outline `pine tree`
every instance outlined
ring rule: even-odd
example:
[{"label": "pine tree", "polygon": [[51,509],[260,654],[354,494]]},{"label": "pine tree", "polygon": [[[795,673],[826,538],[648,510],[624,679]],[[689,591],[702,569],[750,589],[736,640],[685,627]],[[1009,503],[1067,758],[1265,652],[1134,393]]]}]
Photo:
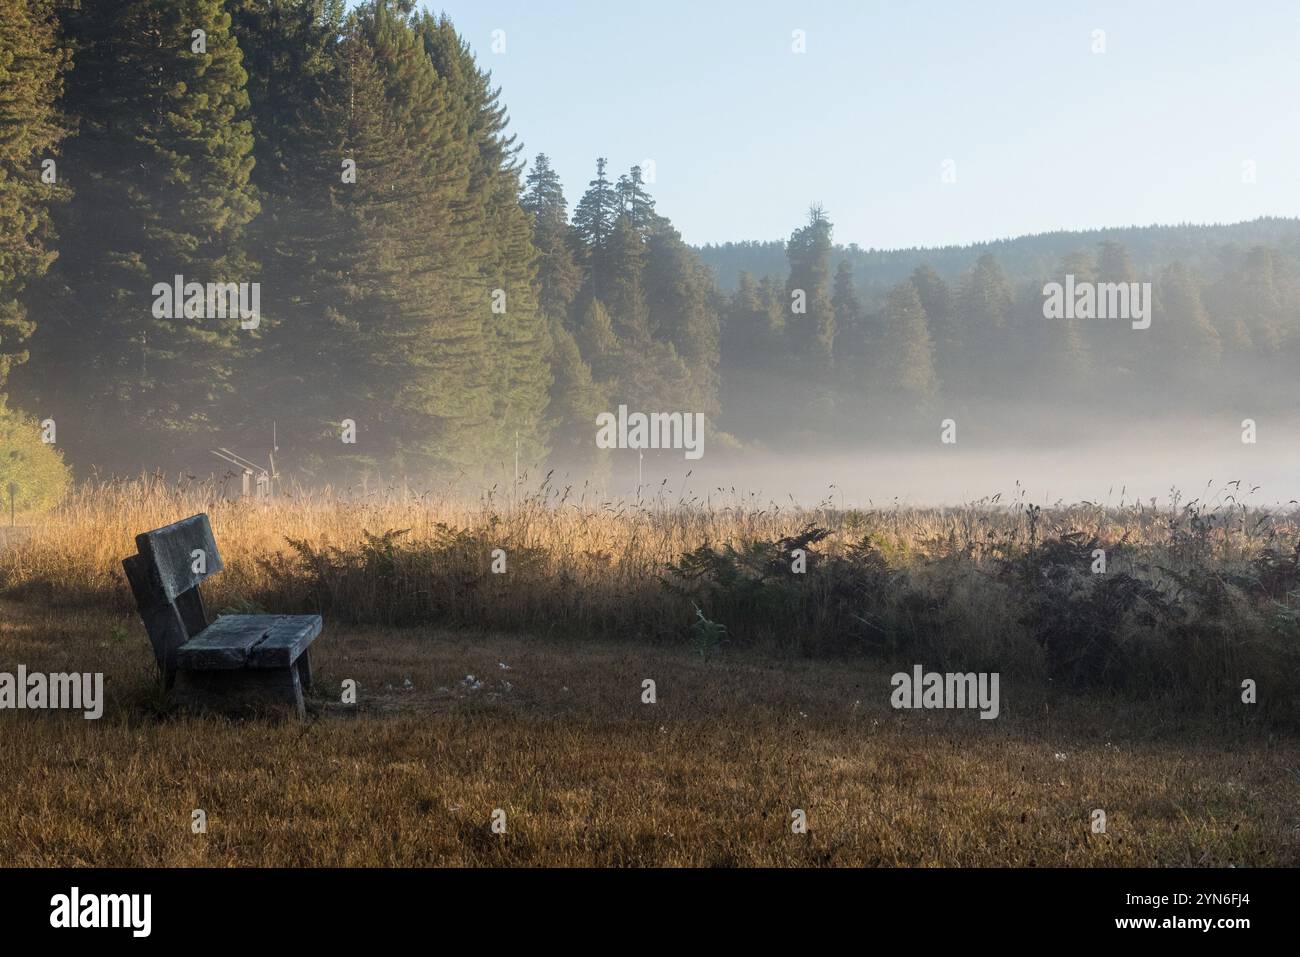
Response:
[{"label": "pine tree", "polygon": [[[1048,359],[1044,369],[1048,381],[1055,389],[1068,395],[1085,387],[1094,368],[1094,361],[1089,351],[1081,319],[1065,319],[1046,321],[1042,327],[1049,334],[1045,349]],[[1076,284],[1082,282],[1096,282],[1097,266],[1095,258],[1086,249],[1067,254],[1058,271],[1057,281],[1064,282],[1066,276],[1074,275]],[[1041,316],[1041,289],[1039,289],[1038,314]]]},{"label": "pine tree", "polygon": [[603,393],[610,394],[617,388],[621,360],[620,345],[608,313],[599,300],[592,299],[588,301],[578,318],[575,335],[583,359],[590,367],[595,381]]},{"label": "pine tree", "polygon": [[[345,21],[342,0],[244,0],[234,8],[235,25],[249,78],[247,84],[253,121],[255,166],[252,177],[263,208],[249,228],[249,242],[265,277],[272,277],[275,294],[264,303],[258,348],[241,363],[239,381],[241,436],[277,440],[277,464],[282,470],[309,475],[340,460],[339,420],[348,416],[338,405],[360,405],[357,370],[367,368],[363,336],[341,311],[349,264],[346,252],[353,224],[338,196],[355,187],[343,184],[345,162],[357,162],[340,148],[346,132],[336,105],[345,99],[339,37]],[[373,457],[357,456],[357,460],[374,465]]]},{"label": "pine tree", "polygon": [[855,378],[868,354],[869,346],[866,340],[866,330],[863,307],[856,289],[851,262],[845,257],[838,265],[834,276],[832,300],[836,333],[835,348],[837,363],[844,361],[853,369]]},{"label": "pine tree", "polygon": [[619,214],[607,243],[602,301],[609,312],[615,332],[621,341],[630,345],[645,345],[650,339],[649,309],[646,301],[644,282],[645,258],[645,245],[627,215]]},{"label": "pine tree", "polygon": [[614,371],[608,383],[612,399],[643,409],[661,408],[661,399],[666,393],[658,370],[663,355],[662,344],[651,336],[649,310],[645,290],[645,244],[626,214],[619,214],[606,245],[604,260],[605,278],[603,286],[607,299],[601,302],[608,313],[616,343],[613,353]]},{"label": "pine tree", "polygon": [[223,319],[186,317],[179,302],[171,317],[156,315],[154,286],[182,274],[187,282],[246,282],[253,270],[242,249],[243,230],[258,208],[249,179],[254,162],[242,57],[221,0],[133,1],[63,11],[65,28],[79,50],[77,67],[66,84],[66,108],[81,121],[75,137],[67,140],[62,168],[76,193],[73,201],[56,215],[62,255],[50,283],[58,298],[37,338],[44,357],[39,385],[43,408],[56,409],[82,458],[102,466],[134,464],[123,449],[188,450],[190,462],[220,428],[231,390],[231,368],[243,331],[238,316]]},{"label": "pine tree", "polygon": [[1013,299],[1011,288],[994,254],[984,253],[962,279],[957,298],[961,360],[952,362],[953,391],[966,395],[987,394],[998,391],[1011,364],[1007,358],[1012,345],[1010,318]]},{"label": "pine tree", "polygon": [[616,186],[616,190],[620,211],[627,216],[634,230],[644,238],[660,227],[662,220],[655,211],[655,201],[645,188],[640,166],[633,166],[629,173],[621,175]]},{"label": "pine tree", "polygon": [[728,301],[720,331],[721,366],[725,373],[731,370],[754,365],[757,359],[766,352],[764,338],[767,332],[765,306],[760,294],[760,287],[749,272],[743,270],[739,276],[737,288]]},{"label": "pine tree", "polygon": [[525,180],[525,191],[520,201],[521,206],[533,219],[533,243],[537,251],[537,292],[539,304],[544,314],[552,320],[565,320],[582,284],[582,275],[574,259],[568,241],[567,207],[561,183],[546,154],[538,154]]},{"label": "pine tree", "polygon": [[765,345],[764,354],[769,364],[774,368],[782,364],[783,350],[789,346],[790,300],[783,283],[776,276],[768,276],[759,281],[758,294],[764,308],[764,335]]},{"label": "pine tree", "polygon": [[370,435],[367,452],[409,474],[475,473],[485,465],[479,443],[485,434],[495,435],[492,412],[500,383],[497,364],[489,361],[486,328],[491,293],[480,280],[474,255],[482,238],[464,228],[477,147],[464,138],[466,120],[445,80],[438,75],[420,37],[382,1],[352,13],[342,46],[344,100],[331,105],[343,135],[342,152],[358,159],[357,184],[332,187],[350,223],[351,247],[343,273],[347,280],[339,310],[366,354],[351,380],[355,386],[347,402],[334,401],[339,416],[353,417]]},{"label": "pine tree", "polygon": [[[1141,364],[1127,323],[1109,320],[1087,323],[1084,330],[1097,363],[1107,376],[1128,379],[1138,372]],[[1106,240],[1099,244],[1096,259],[1095,281],[1100,284],[1131,283],[1137,280],[1135,268],[1125,247],[1116,241]],[[1098,297],[1105,295],[1098,289]]]},{"label": "pine tree", "polygon": [[474,158],[465,210],[469,234],[480,239],[478,280],[494,298],[504,295],[499,312],[489,308],[489,296],[482,299],[486,319],[487,359],[496,368],[492,418],[493,428],[480,433],[479,450],[487,461],[503,460],[514,442],[523,462],[540,462],[546,456],[547,424],[545,413],[551,382],[549,363],[552,338],[535,294],[536,268],[531,219],[519,203],[520,181],[514,137],[507,134],[508,116],[488,73],[479,68],[468,45],[459,37],[448,19],[425,13],[416,19],[415,28],[467,126]]},{"label": "pine tree", "polygon": [[1179,261],[1165,268],[1160,277],[1157,313],[1147,334],[1155,337],[1156,354],[1153,358],[1172,373],[1204,384],[1208,383],[1222,356],[1223,346],[1219,335],[1212,325],[1202,300],[1200,287],[1195,275]]},{"label": "pine tree", "polygon": [[[519,172],[498,94],[448,21],[381,1],[361,5],[340,25],[338,3],[250,0],[242,15],[258,39],[251,43],[257,115],[269,132],[259,143],[271,166],[264,180],[269,212],[258,233],[286,293],[277,300],[258,368],[287,443],[306,467],[399,469],[414,477],[455,472],[471,477],[506,468],[517,446],[524,464],[545,456],[552,336],[537,302],[532,222],[519,204]],[[357,445],[339,443],[339,422],[347,418],[357,422]]]},{"label": "pine tree", "polygon": [[1058,276],[1053,277],[1064,284],[1066,276],[1074,276],[1076,285],[1082,282],[1096,282],[1098,273],[1096,259],[1086,250],[1077,250],[1065,256],[1058,270]]},{"label": "pine tree", "polygon": [[884,392],[888,403],[896,408],[920,411],[928,407],[937,393],[937,379],[934,368],[932,342],[927,325],[927,320],[917,288],[908,280],[895,286],[890,292],[884,314],[887,355],[882,363]]},{"label": "pine tree", "polygon": [[786,324],[790,303],[783,280],[767,275],[756,283],[747,273],[740,276],[740,286],[727,306],[722,338],[720,369],[720,419],[725,421],[727,430],[754,436],[770,437],[772,422],[785,419],[793,406],[803,415],[810,404],[807,390],[799,380],[791,381],[790,339]]},{"label": "pine tree", "polygon": [[1294,317],[1284,317],[1282,283],[1276,255],[1272,249],[1262,246],[1254,246],[1248,250],[1244,260],[1234,279],[1235,291],[1235,311],[1245,319],[1254,348],[1261,354],[1270,355],[1280,352],[1288,337],[1288,325],[1295,322]]},{"label": "pine tree", "polygon": [[560,226],[567,224],[567,202],[564,195],[562,183],[549,158],[545,153],[538,153],[524,180],[524,191],[520,199],[520,205],[534,220],[535,225]]},{"label": "pine tree", "polygon": [[958,370],[962,362],[962,344],[952,291],[948,285],[929,264],[923,264],[914,270],[910,278],[916,288],[928,321],[930,331],[934,342],[936,373],[946,392],[950,383],[955,384],[959,379]]},{"label": "pine tree", "polygon": [[496,192],[490,205],[495,235],[495,260],[489,269],[489,281],[506,296],[501,314],[492,313],[492,348],[505,367],[493,412],[499,449],[506,451],[513,437],[523,463],[544,462],[548,451],[549,419],[546,414],[552,386],[551,353],[553,342],[547,318],[536,297],[536,256],[530,221],[517,202],[518,180],[511,174],[496,179]]},{"label": "pine tree", "polygon": [[1109,283],[1129,283],[1136,280],[1136,272],[1126,248],[1121,244],[1112,240],[1106,240],[1099,244],[1096,265],[1097,281]]},{"label": "pine tree", "polygon": [[607,158],[597,158],[597,175],[589,184],[588,189],[575,208],[572,226],[576,257],[585,270],[587,277],[587,298],[604,299],[608,274],[605,261],[608,244],[620,212],[617,192],[606,176]]},{"label": "pine tree", "polygon": [[[1023,348],[1017,351],[1016,357],[1023,369],[1017,379],[1017,388],[1022,383],[1042,393],[1062,399],[1076,402],[1082,389],[1086,388],[1091,367],[1091,360],[1082,335],[1080,320],[1067,318],[1049,318],[1044,315],[1044,282],[1038,281],[1022,286],[1014,307],[1024,318]],[[1093,265],[1090,253],[1074,252],[1067,255],[1058,269],[1051,276],[1051,281],[1064,283],[1066,275],[1074,275],[1077,281],[1090,281],[1093,274]]]},{"label": "pine tree", "polygon": [[549,411],[552,440],[551,461],[554,467],[571,469],[580,475],[587,475],[602,482],[608,473],[608,452],[597,447],[595,442],[596,418],[601,412],[608,410],[609,402],[593,377],[591,367],[583,360],[576,340],[560,320],[552,320],[554,387]]},{"label": "pine tree", "polygon": [[689,371],[690,389],[679,398],[690,409],[714,418],[720,409],[718,404],[720,345],[720,320],[711,275],[667,220],[661,218],[646,242],[645,286],[651,329],[655,338],[670,345]]},{"label": "pine tree", "polygon": [[[834,312],[830,299],[830,283],[831,225],[820,206],[810,208],[808,224],[793,233],[787,247],[790,271],[787,287],[787,301],[791,303],[791,314],[787,323],[795,353],[800,359],[801,372],[806,375],[823,376],[829,373],[832,361],[835,326]],[[794,309],[795,297],[802,298],[803,310]]]},{"label": "pine tree", "polygon": [[[50,203],[64,196],[58,186],[57,166],[43,167],[45,160],[56,161],[58,147],[67,131],[67,122],[58,104],[71,53],[61,48],[51,4],[34,0],[0,0],[0,139],[0,269],[0,413],[5,409],[5,384],[11,367],[28,359],[22,344],[31,336],[35,324],[19,299],[28,283],[44,275],[56,257],[49,212]],[[55,173],[55,182],[46,182],[45,170]]]}]

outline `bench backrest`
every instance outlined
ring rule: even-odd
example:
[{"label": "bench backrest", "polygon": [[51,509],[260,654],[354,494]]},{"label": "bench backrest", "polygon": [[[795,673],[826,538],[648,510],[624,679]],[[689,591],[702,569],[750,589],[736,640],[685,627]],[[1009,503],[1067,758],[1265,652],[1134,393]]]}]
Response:
[{"label": "bench backrest", "polygon": [[206,578],[221,571],[223,567],[207,514],[200,513],[170,525],[136,535],[137,554],[124,559],[123,564],[159,666],[169,685],[174,675],[176,650],[208,625],[199,585]]}]

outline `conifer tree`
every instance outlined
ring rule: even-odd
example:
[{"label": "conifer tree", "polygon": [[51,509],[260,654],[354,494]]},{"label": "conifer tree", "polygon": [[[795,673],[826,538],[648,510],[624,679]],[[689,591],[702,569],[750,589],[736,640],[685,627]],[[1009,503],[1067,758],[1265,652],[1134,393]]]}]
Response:
[{"label": "conifer tree", "polygon": [[662,220],[655,211],[655,201],[645,188],[641,166],[633,166],[629,172],[620,176],[616,188],[620,210],[629,220],[634,230],[644,238],[660,226]]},{"label": "conifer tree", "polygon": [[525,190],[520,201],[521,207],[532,217],[534,246],[537,251],[537,292],[539,304],[544,314],[551,320],[565,320],[582,284],[582,275],[574,259],[568,241],[567,205],[560,180],[545,153],[537,156],[525,179]]},{"label": "conifer tree", "polygon": [[1077,250],[1065,256],[1058,270],[1058,275],[1054,277],[1057,281],[1064,282],[1066,276],[1073,275],[1077,286],[1081,282],[1096,282],[1098,273],[1097,264],[1094,256],[1086,250]]},{"label": "conifer tree", "polygon": [[1122,244],[1112,240],[1106,240],[1099,244],[1096,265],[1097,281],[1108,283],[1129,283],[1136,280],[1136,271],[1127,250]]},{"label": "conifer tree", "polygon": [[547,154],[538,153],[524,180],[524,190],[520,199],[520,205],[536,222],[551,226],[567,224],[567,206],[562,183]]},{"label": "conifer tree", "polygon": [[934,343],[936,373],[942,386],[947,393],[949,384],[956,384],[959,380],[958,371],[962,358],[962,344],[955,309],[954,298],[950,287],[928,263],[917,267],[909,277],[916,288],[927,317],[929,329]]},{"label": "conifer tree", "polygon": [[1233,278],[1233,299],[1236,312],[1245,320],[1254,349],[1265,356],[1279,353],[1288,338],[1288,326],[1294,328],[1295,316],[1285,317],[1283,287],[1275,253],[1269,247],[1255,246],[1248,250],[1243,262]]},{"label": "conifer tree", "polygon": [[[1126,378],[1133,377],[1141,367],[1139,356],[1140,348],[1136,348],[1128,325],[1123,322],[1108,320],[1084,324],[1084,331],[1098,365],[1109,375],[1119,374]],[[1099,244],[1096,257],[1095,280],[1098,284],[1131,283],[1137,281],[1136,270],[1126,249],[1122,244],[1113,240],[1106,240]],[[1104,295],[1098,290],[1099,301]]]},{"label": "conifer tree", "polygon": [[916,286],[909,279],[895,286],[890,292],[884,314],[884,326],[888,355],[882,364],[884,393],[890,406],[915,411],[925,410],[936,395],[937,381],[933,361],[933,347],[927,325],[927,319]]},{"label": "conifer tree", "polygon": [[1195,275],[1180,262],[1174,262],[1162,272],[1159,283],[1158,310],[1148,333],[1156,338],[1157,362],[1179,376],[1204,383],[1217,366],[1224,348],[1219,335],[1212,325],[1202,300],[1200,287]]},{"label": "conifer tree", "polygon": [[617,389],[621,361],[620,344],[607,311],[599,300],[590,299],[582,310],[577,321],[575,337],[582,357],[590,366],[594,380],[604,393],[611,394]]},{"label": "conifer tree", "polygon": [[769,276],[757,282],[749,272],[741,272],[737,289],[726,303],[720,333],[719,393],[720,418],[727,423],[726,429],[752,435],[764,431],[764,426],[771,423],[770,411],[787,397],[773,389],[773,375],[781,361],[787,341],[783,331],[784,285]]},{"label": "conifer tree", "polygon": [[781,350],[789,345],[790,301],[783,283],[775,276],[766,276],[758,283],[758,294],[764,308],[764,338],[766,342],[765,354],[768,362],[775,368],[781,363]]},{"label": "conifer tree", "polygon": [[603,157],[597,159],[597,173],[575,209],[572,226],[576,255],[587,274],[587,298],[602,299],[606,294],[608,271],[605,261],[608,244],[620,212],[617,192],[605,173],[609,162]]},{"label": "conifer tree", "polygon": [[975,395],[996,391],[1009,367],[1008,351],[1011,340],[1010,321],[1013,299],[1011,287],[996,257],[989,252],[981,255],[961,281],[956,304],[958,318],[961,359],[951,363],[954,377],[953,390],[964,395]]},{"label": "conifer tree", "polygon": [[554,387],[549,413],[552,442],[551,461],[555,467],[571,469],[580,475],[588,475],[601,482],[608,474],[608,452],[597,447],[595,442],[596,418],[600,413],[608,410],[610,403],[593,377],[591,367],[583,360],[576,339],[560,321],[552,320]]},{"label": "conifer tree", "polygon": [[464,227],[477,147],[465,138],[466,119],[445,79],[439,76],[420,37],[384,2],[355,10],[349,19],[342,46],[343,99],[331,104],[344,155],[357,157],[358,173],[355,185],[332,187],[349,221],[351,248],[341,273],[348,278],[339,312],[364,350],[364,364],[356,368],[349,397],[334,401],[339,414],[370,425],[368,453],[413,475],[462,471],[472,474],[484,466],[481,438],[496,434],[492,419],[499,368],[489,360],[485,329],[490,308],[490,290],[480,281],[474,254],[482,238]]},{"label": "conifer tree", "polygon": [[[1080,320],[1065,317],[1048,319],[1044,314],[1043,282],[1038,281],[1024,285],[1015,308],[1025,316],[1025,330],[1022,336],[1024,346],[1017,353],[1024,370],[1021,380],[1027,380],[1036,389],[1057,399],[1075,400],[1082,389],[1086,388],[1091,367],[1091,360],[1083,337]],[[1055,272],[1051,274],[1050,281],[1065,283],[1066,275],[1074,275],[1077,281],[1092,281],[1095,267],[1091,255],[1085,251],[1075,251],[1067,255]]]},{"label": "conifer tree", "polygon": [[345,154],[341,146],[346,133],[337,105],[346,98],[339,40],[345,19],[342,0],[242,0],[234,9],[235,27],[245,59],[254,136],[254,182],[262,211],[249,226],[249,242],[265,276],[274,278],[274,294],[265,302],[257,349],[242,362],[239,379],[241,437],[276,438],[278,468],[304,477],[344,460],[374,464],[373,457],[341,455],[339,427],[347,397],[361,392],[356,370],[366,368],[364,341],[357,328],[342,312],[349,265],[346,252],[353,224],[338,196],[356,187],[343,181],[355,178],[357,157]]},{"label": "conifer tree", "polygon": [[852,263],[845,257],[837,266],[833,281],[832,302],[836,329],[835,348],[837,362],[847,360],[847,366],[860,368],[868,353],[868,344],[866,340],[863,307],[855,286]]},{"label": "conifer tree", "polygon": [[[1045,320],[1035,325],[1042,330],[1042,351],[1045,357],[1042,367],[1044,382],[1049,391],[1069,395],[1086,387],[1096,364],[1090,350],[1083,326],[1084,320],[1063,318],[1055,320]],[[1077,250],[1066,255],[1052,279],[1063,284],[1068,276],[1073,276],[1076,284],[1097,281],[1097,264],[1095,256],[1089,250]],[[1037,302],[1037,316],[1042,318],[1042,299],[1040,286]]]},{"label": "conifer tree", "polygon": [[59,43],[57,23],[51,4],[37,0],[0,0],[0,141],[0,261],[0,413],[5,409],[5,383],[12,366],[28,358],[24,345],[35,326],[20,297],[28,283],[43,276],[57,255],[48,207],[64,193],[59,187],[57,152],[68,126],[58,102],[71,56]]},{"label": "conifer tree", "polygon": [[[791,314],[787,322],[796,355],[801,358],[802,373],[820,377],[830,372],[835,334],[835,318],[830,296],[831,225],[820,206],[810,208],[808,224],[793,232],[787,247],[790,271],[787,287],[787,300],[791,305]],[[797,297],[802,302],[802,311],[793,308]]]},{"label": "conifer tree", "polygon": [[60,261],[50,280],[57,298],[37,339],[43,355],[40,389],[43,407],[57,410],[83,461],[128,467],[136,464],[122,451],[129,431],[131,449],[150,447],[165,461],[169,452],[188,450],[190,462],[218,431],[230,396],[232,361],[251,331],[240,329],[240,317],[206,318],[185,315],[185,303],[173,302],[170,318],[152,290],[181,274],[187,282],[247,282],[253,272],[242,246],[244,229],[258,208],[249,180],[253,164],[246,78],[231,21],[220,0],[131,1],[64,10],[64,28],[78,48],[78,64],[66,83],[66,107],[79,121],[78,133],[67,141],[61,167],[76,196],[55,216],[60,236]]},{"label": "conifer tree", "polygon": [[720,331],[721,366],[724,372],[739,368],[752,366],[765,350],[764,338],[767,332],[767,320],[765,306],[760,294],[760,286],[748,271],[742,271],[739,276],[737,288],[728,301]]},{"label": "conifer tree", "polygon": [[681,398],[691,410],[714,416],[718,413],[718,367],[720,356],[720,327],[719,310],[713,296],[712,276],[667,220],[661,219],[646,243],[645,287],[651,327],[654,337],[670,345],[689,371],[690,388]]},{"label": "conifer tree", "polygon": [[487,292],[483,299],[487,358],[495,377],[492,428],[482,431],[478,448],[487,461],[503,460],[514,442],[523,461],[536,464],[546,456],[546,411],[551,380],[549,366],[551,338],[546,318],[538,307],[535,289],[536,269],[531,220],[519,204],[520,171],[514,137],[506,133],[507,114],[489,74],[478,66],[469,47],[446,18],[423,13],[414,24],[468,131],[473,158],[465,218],[469,234],[479,239],[477,278]]},{"label": "conifer tree", "polygon": [[605,262],[606,273],[601,300],[608,311],[616,334],[622,342],[643,347],[650,337],[649,311],[646,301],[644,281],[645,259],[645,244],[626,214],[620,214],[617,218],[607,243]]}]

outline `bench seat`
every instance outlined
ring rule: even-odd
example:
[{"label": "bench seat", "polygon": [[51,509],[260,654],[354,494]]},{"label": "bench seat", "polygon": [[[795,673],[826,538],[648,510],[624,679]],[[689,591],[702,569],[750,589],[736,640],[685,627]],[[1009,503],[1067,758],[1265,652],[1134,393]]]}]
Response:
[{"label": "bench seat", "polygon": [[251,668],[288,668],[293,666],[322,631],[322,618],[318,615],[222,615],[177,650],[177,666],[185,670],[213,670]]}]

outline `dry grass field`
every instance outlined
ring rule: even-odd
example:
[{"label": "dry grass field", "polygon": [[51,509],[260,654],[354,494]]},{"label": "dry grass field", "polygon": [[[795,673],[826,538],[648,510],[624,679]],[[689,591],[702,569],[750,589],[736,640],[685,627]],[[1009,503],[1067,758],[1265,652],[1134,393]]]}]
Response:
[{"label": "dry grass field", "polygon": [[[1300,744],[1292,720],[1296,681],[1290,570],[1266,557],[1297,541],[1294,516],[1088,507],[856,513],[768,508],[745,502],[600,504],[544,492],[528,501],[461,505],[393,492],[366,497],[283,497],[266,506],[224,502],[204,487],[84,487],[66,506],[0,552],[0,671],[104,671],[108,704],[100,721],[59,713],[0,711],[0,851],[8,865],[422,865],[1239,866],[1300,864]],[[327,628],[313,650],[318,685],[307,724],[270,717],[239,720],[174,712],[157,691],[152,655],[117,565],[139,531],[206,509],[227,568],[210,582],[209,609],[323,610]],[[1155,592],[1088,592],[1065,613],[1112,630],[1097,672],[1035,638],[1039,598],[1021,598],[1024,559],[1050,580],[1059,566],[1039,549],[1077,531],[1098,537],[1115,557],[1112,575],[1132,573]],[[912,664],[1001,670],[1001,715],[984,722],[973,712],[891,710],[889,674]],[[797,535],[810,525],[823,529],[806,579],[784,585],[759,544]],[[1215,569],[1217,606],[1180,597],[1196,565]],[[1239,675],[1258,678],[1260,705],[1240,704]],[[854,617],[867,623],[861,640],[835,640]],[[357,708],[338,703],[345,679],[360,685]],[[507,551],[509,571],[489,573],[491,547]],[[191,833],[191,812],[206,811],[207,833]],[[806,812],[808,833],[791,832],[793,810]],[[1093,810],[1106,811],[1106,833],[1091,833]],[[644,679],[656,681],[657,703],[642,703]],[[505,834],[490,827],[494,810],[505,811]]]}]

